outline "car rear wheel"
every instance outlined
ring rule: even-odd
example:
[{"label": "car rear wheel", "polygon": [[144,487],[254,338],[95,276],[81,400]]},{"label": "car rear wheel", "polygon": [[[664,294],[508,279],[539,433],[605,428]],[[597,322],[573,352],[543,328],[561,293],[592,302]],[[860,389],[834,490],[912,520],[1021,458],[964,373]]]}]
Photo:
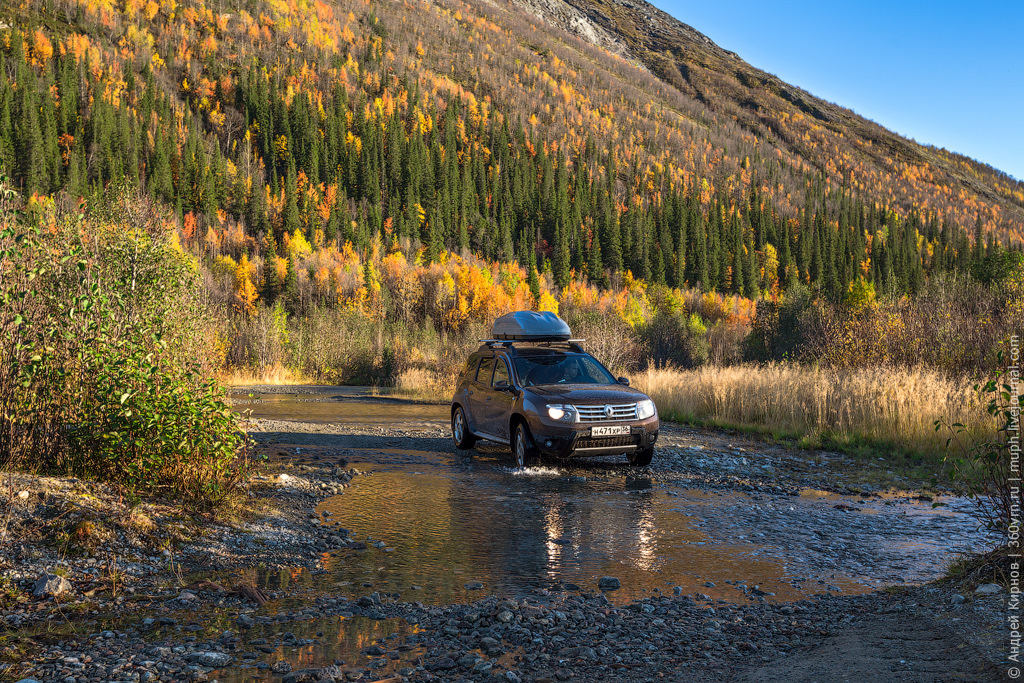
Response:
[{"label": "car rear wheel", "polygon": [[515,467],[520,468],[528,464],[533,462],[536,456],[536,450],[533,445],[526,427],[524,423],[520,422],[516,426],[514,433],[512,447],[512,454]]},{"label": "car rear wheel", "polygon": [[463,408],[459,406],[453,411],[451,420],[452,436],[455,447],[458,449],[464,450],[472,448],[476,442],[476,437],[470,433]]},{"label": "car rear wheel", "polygon": [[653,447],[643,449],[634,451],[628,455],[629,464],[636,467],[643,467],[648,466],[652,462],[654,451]]}]

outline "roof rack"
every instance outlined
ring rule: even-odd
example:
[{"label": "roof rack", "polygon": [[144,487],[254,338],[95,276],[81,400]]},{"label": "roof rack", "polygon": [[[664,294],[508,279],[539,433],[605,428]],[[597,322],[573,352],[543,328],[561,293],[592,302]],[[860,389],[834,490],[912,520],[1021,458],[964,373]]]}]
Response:
[{"label": "roof rack", "polygon": [[572,350],[581,353],[585,353],[580,344],[586,341],[585,339],[483,339],[479,339],[479,341],[489,347],[497,347],[510,348],[517,344],[522,345],[542,346],[549,347],[555,345],[566,345]]},{"label": "roof rack", "polygon": [[586,339],[480,339],[477,341],[489,345],[493,345],[497,344],[501,345],[524,344],[544,344],[546,345],[564,343],[565,344],[578,344],[586,341]]}]

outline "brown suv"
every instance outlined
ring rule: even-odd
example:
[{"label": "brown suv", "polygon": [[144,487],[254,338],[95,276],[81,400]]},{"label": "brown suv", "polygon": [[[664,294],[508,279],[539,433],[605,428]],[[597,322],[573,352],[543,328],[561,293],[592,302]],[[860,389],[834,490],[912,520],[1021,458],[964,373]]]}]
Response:
[{"label": "brown suv", "polygon": [[541,453],[561,459],[625,453],[631,465],[646,466],[651,462],[659,428],[659,419],[653,402],[645,394],[628,386],[628,379],[615,377],[599,362],[565,334],[550,340],[538,334],[529,339],[487,339],[469,358],[459,378],[458,386],[452,401],[451,420],[453,441],[458,449],[470,449],[479,438],[511,445],[515,465],[520,468]]}]

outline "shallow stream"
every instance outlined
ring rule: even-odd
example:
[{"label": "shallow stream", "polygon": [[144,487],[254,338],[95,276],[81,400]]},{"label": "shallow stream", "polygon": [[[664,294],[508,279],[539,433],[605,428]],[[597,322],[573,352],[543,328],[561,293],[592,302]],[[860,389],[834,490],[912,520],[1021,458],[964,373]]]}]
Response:
[{"label": "shallow stream", "polygon": [[[515,598],[578,590],[596,593],[600,577],[615,576],[622,586],[607,597],[618,604],[653,593],[678,591],[738,602],[753,600],[788,601],[823,593],[862,593],[887,585],[923,582],[940,576],[957,553],[984,543],[967,501],[948,497],[939,508],[905,494],[852,497],[805,489],[797,496],[775,495],[731,489],[693,488],[676,473],[659,471],[657,453],[651,471],[635,472],[611,460],[568,468],[547,464],[519,469],[509,468],[506,448],[483,445],[468,453],[457,452],[442,438],[404,440],[391,434],[379,446],[348,449],[349,464],[363,472],[343,494],[325,500],[316,508],[326,524],[343,527],[368,548],[330,552],[324,572],[263,575],[264,585],[298,580],[313,591],[355,596],[377,592],[434,606],[473,601],[491,594]],[[367,397],[363,391],[306,388],[301,392],[236,396],[253,417],[369,427],[445,427],[448,406],[418,405]],[[334,634],[327,645],[306,647],[294,666],[329,663],[331,659],[359,660],[359,650],[374,639],[409,630],[404,622],[382,624],[356,617],[333,626],[314,620],[306,630]]]}]

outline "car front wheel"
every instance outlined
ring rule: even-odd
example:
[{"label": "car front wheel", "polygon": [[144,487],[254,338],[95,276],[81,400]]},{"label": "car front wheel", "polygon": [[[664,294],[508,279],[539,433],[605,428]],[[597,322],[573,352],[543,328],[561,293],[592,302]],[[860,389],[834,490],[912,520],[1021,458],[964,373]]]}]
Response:
[{"label": "car front wheel", "polygon": [[451,421],[453,442],[457,449],[464,450],[472,448],[477,440],[475,436],[470,433],[463,408],[460,406],[453,411]]},{"label": "car front wheel", "polygon": [[520,468],[533,461],[536,455],[536,451],[531,442],[526,426],[521,422],[518,423],[514,432],[512,447],[512,454],[515,467]]}]

